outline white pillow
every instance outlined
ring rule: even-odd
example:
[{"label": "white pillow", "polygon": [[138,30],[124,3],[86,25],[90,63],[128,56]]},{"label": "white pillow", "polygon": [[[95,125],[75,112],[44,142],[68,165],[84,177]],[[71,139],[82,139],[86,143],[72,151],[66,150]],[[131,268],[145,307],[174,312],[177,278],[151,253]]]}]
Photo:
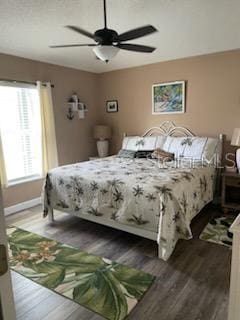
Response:
[{"label": "white pillow", "polygon": [[157,140],[156,143],[155,148],[158,148],[163,149],[164,144],[167,138],[166,136],[160,135],[161,136],[157,136]]},{"label": "white pillow", "polygon": [[145,137],[135,136],[131,136],[129,137],[125,137],[123,140],[122,145],[122,149],[137,151],[139,150],[144,151],[154,150],[157,148],[161,148],[162,150],[166,137],[164,136],[153,136]]},{"label": "white pillow", "polygon": [[219,146],[220,140],[216,138],[208,138],[208,139],[203,152],[203,159],[209,161],[214,160],[213,158],[215,154],[217,154]]},{"label": "white pillow", "polygon": [[168,136],[163,146],[163,150],[167,152],[174,153],[175,157],[183,157],[183,153],[184,153],[185,146],[183,143],[186,138],[187,137],[174,137]]},{"label": "white pillow", "polygon": [[185,148],[183,153],[183,157],[188,158],[196,159],[197,160],[201,160],[203,156],[203,152],[207,141],[207,138],[205,137],[189,137],[191,138],[186,138],[185,141],[187,141],[185,145]]},{"label": "white pillow", "polygon": [[177,157],[190,158],[196,160],[205,160],[210,161],[214,156],[217,151],[218,144],[219,140],[214,138],[202,137],[172,137],[168,136],[163,146],[163,150],[169,152],[174,153],[176,158]]},{"label": "white pillow", "polygon": [[129,150],[138,151],[139,147],[138,140],[139,142],[140,137],[138,136],[131,136],[129,137],[124,137],[122,144],[122,149]]},{"label": "white pillow", "polygon": [[166,139],[166,137],[164,136],[151,136],[142,138],[138,141],[139,145],[139,150],[143,151],[154,150],[157,148],[162,148],[164,143]]}]

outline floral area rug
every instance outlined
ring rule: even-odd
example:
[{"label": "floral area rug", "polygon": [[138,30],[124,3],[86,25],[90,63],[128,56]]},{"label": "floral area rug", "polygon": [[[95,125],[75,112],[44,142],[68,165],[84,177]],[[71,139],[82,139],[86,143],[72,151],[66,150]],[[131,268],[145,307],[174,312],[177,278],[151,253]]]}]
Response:
[{"label": "floral area rug", "polygon": [[235,218],[236,217],[230,216],[226,217],[224,217],[216,218],[212,219],[207,225],[202,232],[200,236],[200,239],[214,243],[223,245],[227,246],[231,248],[232,246],[232,239],[233,235],[229,231],[229,229]]},{"label": "floral area rug", "polygon": [[149,274],[109,260],[88,253],[44,237],[15,227],[7,228],[9,247],[10,265],[11,269],[39,284],[49,289],[70,299],[110,320],[120,320],[125,318],[135,306],[149,288],[153,282],[155,277]]}]

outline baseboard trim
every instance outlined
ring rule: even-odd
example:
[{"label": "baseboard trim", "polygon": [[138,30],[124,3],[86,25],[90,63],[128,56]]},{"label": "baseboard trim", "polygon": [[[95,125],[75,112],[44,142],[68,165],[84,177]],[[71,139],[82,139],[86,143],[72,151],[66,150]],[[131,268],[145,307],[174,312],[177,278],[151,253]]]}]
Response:
[{"label": "baseboard trim", "polygon": [[4,212],[5,216],[21,211],[25,210],[38,205],[41,203],[41,197],[37,198],[27,201],[11,206],[4,209]]}]

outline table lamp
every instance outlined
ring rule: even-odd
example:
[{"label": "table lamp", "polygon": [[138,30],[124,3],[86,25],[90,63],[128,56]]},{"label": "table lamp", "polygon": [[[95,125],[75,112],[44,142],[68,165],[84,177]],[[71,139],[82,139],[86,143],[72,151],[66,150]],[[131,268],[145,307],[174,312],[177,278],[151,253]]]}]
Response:
[{"label": "table lamp", "polygon": [[108,156],[109,142],[108,140],[111,138],[111,129],[109,126],[101,125],[96,125],[94,128],[94,138],[98,140],[97,142],[97,146],[98,154],[100,158]]},{"label": "table lamp", "polygon": [[[240,128],[235,128],[233,134],[231,142],[231,145],[236,146],[240,146]],[[239,175],[240,173],[240,149],[239,147],[236,151],[236,163]]]}]

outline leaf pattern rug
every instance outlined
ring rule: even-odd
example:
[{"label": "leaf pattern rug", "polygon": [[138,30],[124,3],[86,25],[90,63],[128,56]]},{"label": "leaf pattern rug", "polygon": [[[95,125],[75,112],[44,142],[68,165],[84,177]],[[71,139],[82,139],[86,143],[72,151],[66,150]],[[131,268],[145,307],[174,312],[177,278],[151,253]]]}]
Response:
[{"label": "leaf pattern rug", "polygon": [[125,318],[135,306],[154,281],[155,277],[147,273],[79,250],[75,248],[41,236],[16,227],[7,227],[9,249],[10,265],[11,269],[39,284],[56,292],[70,299],[110,320],[120,320]]},{"label": "leaf pattern rug", "polygon": [[212,219],[207,225],[202,232],[199,238],[206,241],[227,246],[231,248],[232,246],[232,233],[228,232],[231,225],[236,217],[230,216],[227,217],[223,217],[217,218]]}]

